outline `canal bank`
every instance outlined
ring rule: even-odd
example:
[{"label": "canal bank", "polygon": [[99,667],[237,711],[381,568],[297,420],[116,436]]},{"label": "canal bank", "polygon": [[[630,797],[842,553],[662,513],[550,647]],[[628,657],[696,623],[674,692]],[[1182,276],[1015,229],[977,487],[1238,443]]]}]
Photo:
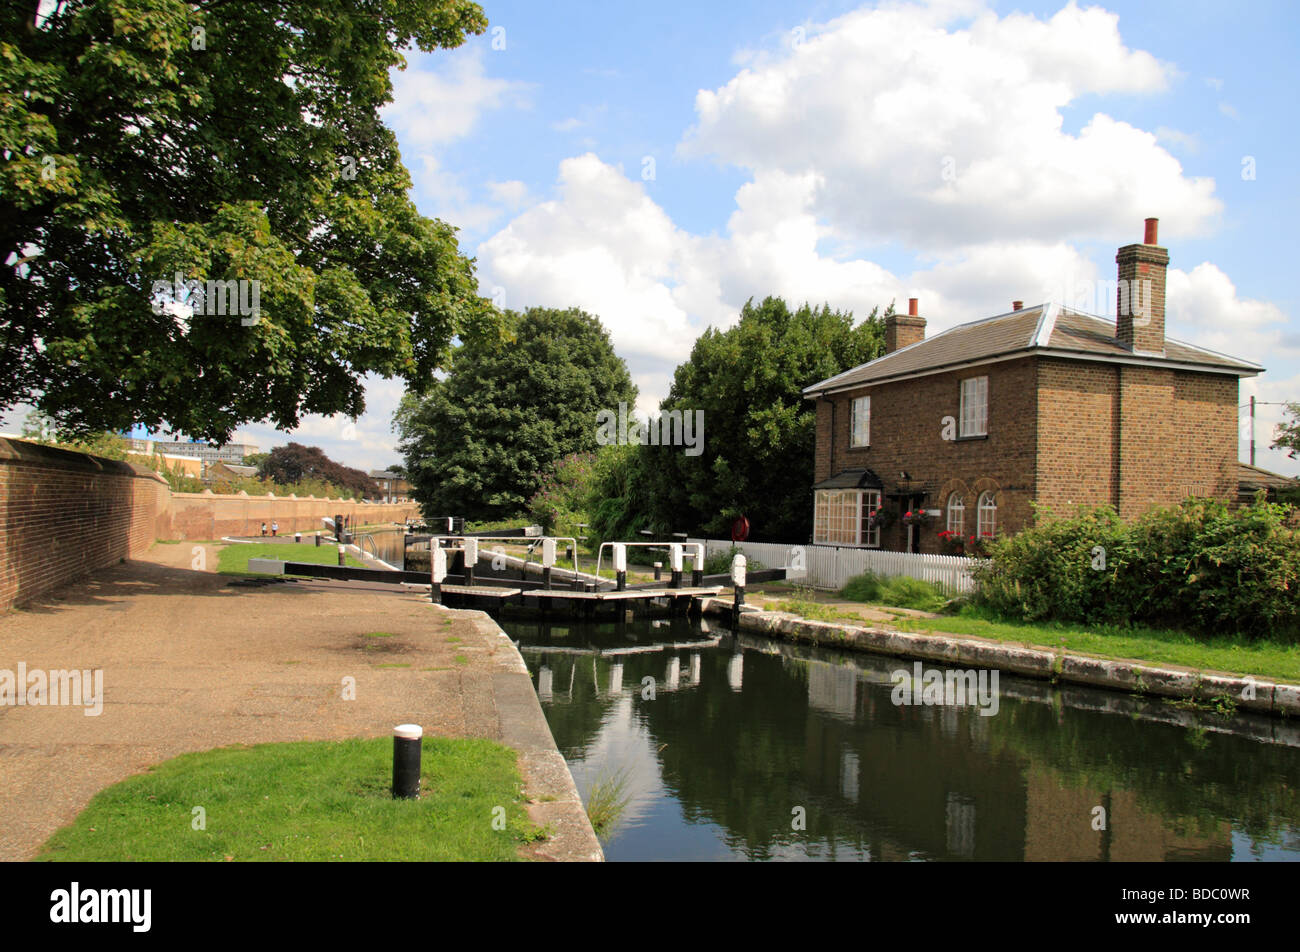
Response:
[{"label": "canal bank", "polygon": [[[910,633],[882,627],[857,626],[809,620],[786,612],[757,610],[747,605],[736,620],[737,629],[793,642],[938,662],[946,665],[996,669],[1020,676],[1211,705],[1229,699],[1234,707],[1276,717],[1300,717],[1300,686],[1260,678],[1238,677],[1216,672],[1149,664],[1131,660],[1106,660],[1085,655],[964,636]],[[699,611],[710,616],[733,619],[733,603],[720,598],[698,599]]]}]

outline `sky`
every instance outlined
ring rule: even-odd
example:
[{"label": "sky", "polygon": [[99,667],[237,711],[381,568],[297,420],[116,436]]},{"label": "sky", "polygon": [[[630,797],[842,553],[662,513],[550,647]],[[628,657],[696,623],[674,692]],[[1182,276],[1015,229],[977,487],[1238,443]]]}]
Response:
[{"label": "sky", "polygon": [[[1300,400],[1300,316],[1290,226],[1300,215],[1294,91],[1300,87],[1300,5],[1254,1],[1247,16],[1235,5],[1187,0],[1090,5],[962,0],[908,3],[782,2],[629,4],[482,0],[490,29],[455,51],[409,52],[383,120],[395,130],[420,211],[458,226],[462,250],[475,258],[481,293],[507,308],[578,306],[601,317],[640,390],[641,414],[652,413],[702,330],[733,324],[744,301],[772,294],[864,315],[916,296],[929,333],[1056,297],[1103,316],[1115,313],[1095,284],[1115,280],[1115,249],[1142,240],[1144,218],[1160,218],[1160,243],[1169,249],[1167,336],[1261,364],[1268,372],[1241,382],[1241,404],[1257,396],[1257,465],[1300,476],[1300,462],[1267,447],[1284,400]],[[402,384],[372,378],[362,418],[308,418],[292,436],[252,424],[239,432],[266,449],[292,439],[317,445],[342,463],[373,470],[400,461],[391,422]],[[1248,460],[1248,415],[1243,408],[1241,458]]]}]

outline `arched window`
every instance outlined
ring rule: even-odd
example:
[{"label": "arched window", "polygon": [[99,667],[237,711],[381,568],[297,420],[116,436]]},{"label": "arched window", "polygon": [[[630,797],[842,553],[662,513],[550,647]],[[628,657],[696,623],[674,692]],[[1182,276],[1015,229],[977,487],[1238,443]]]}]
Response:
[{"label": "arched window", "polygon": [[946,527],[948,531],[954,533],[960,537],[964,531],[964,515],[965,509],[963,496],[959,493],[954,492],[949,496],[947,504],[947,522]]},{"label": "arched window", "polygon": [[992,538],[996,532],[997,507],[994,493],[990,491],[982,494],[979,498],[978,505],[977,530],[979,538]]}]

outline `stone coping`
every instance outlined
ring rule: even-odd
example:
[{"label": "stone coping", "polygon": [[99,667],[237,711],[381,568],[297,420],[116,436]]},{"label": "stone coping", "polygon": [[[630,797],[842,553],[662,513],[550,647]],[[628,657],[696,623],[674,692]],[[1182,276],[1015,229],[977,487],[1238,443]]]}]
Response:
[{"label": "stone coping", "polygon": [[[738,628],[796,642],[933,661],[949,665],[968,665],[1001,670],[1021,676],[1120,691],[1205,702],[1228,695],[1240,709],[1281,717],[1300,716],[1300,686],[1260,678],[1232,676],[1190,669],[1149,665],[1133,661],[1104,659],[1001,642],[952,636],[911,633],[880,627],[865,627],[807,620],[789,613],[743,609],[737,623]],[[732,602],[718,598],[700,599],[702,613],[730,617],[733,612]]]},{"label": "stone coping", "polygon": [[593,829],[571,773],[553,738],[524,660],[515,644],[489,615],[481,611],[453,609],[434,604],[434,610],[453,612],[459,617],[471,620],[481,634],[499,641],[501,650],[497,655],[493,686],[499,726],[497,739],[519,752],[519,769],[530,801],[527,806],[531,821],[540,826],[550,825],[554,834],[534,846],[534,852],[543,860],[574,862],[604,862],[603,850]]}]

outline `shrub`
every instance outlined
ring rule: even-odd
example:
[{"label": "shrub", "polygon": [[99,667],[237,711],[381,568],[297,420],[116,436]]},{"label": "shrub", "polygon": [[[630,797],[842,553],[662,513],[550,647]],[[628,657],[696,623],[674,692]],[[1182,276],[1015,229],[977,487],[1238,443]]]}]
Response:
[{"label": "shrub", "polygon": [[[726,551],[718,551],[705,558],[704,575],[730,574],[732,561],[736,554],[743,554],[742,550],[736,545],[732,545]],[[747,558],[746,571],[757,571],[763,567],[757,560]]]},{"label": "shrub", "polygon": [[944,606],[946,599],[940,589],[933,583],[906,576],[896,576],[886,580],[882,594],[882,601],[887,605],[924,611],[938,611]]},{"label": "shrub", "polygon": [[1189,499],[1176,506],[1153,509],[1133,523],[1123,523],[1110,507],[1080,508],[1073,517],[1054,518],[1049,510],[1040,510],[1041,523],[990,545],[991,560],[975,568],[976,602],[1005,617],[1029,620],[1053,619],[1094,624],[1146,624],[1199,631],[1232,632],[1250,635],[1293,634],[1300,628],[1300,548],[1296,532],[1285,524],[1290,507],[1261,501],[1236,511],[1215,500]]},{"label": "shrub", "polygon": [[561,530],[576,535],[582,534],[577,526],[588,522],[587,507],[595,479],[594,453],[574,453],[566,456],[555,462],[551,469],[540,478],[538,491],[528,501],[527,516],[536,524],[542,526],[544,533],[549,535]]},{"label": "shrub", "polygon": [[884,578],[869,571],[849,580],[839,593],[841,597],[854,601],[880,604],[926,611],[938,611],[946,604],[946,597],[935,584],[906,576]]},{"label": "shrub", "polygon": [[841,597],[853,601],[868,603],[879,602],[884,587],[882,578],[871,572],[867,572],[850,579],[839,593]]}]

